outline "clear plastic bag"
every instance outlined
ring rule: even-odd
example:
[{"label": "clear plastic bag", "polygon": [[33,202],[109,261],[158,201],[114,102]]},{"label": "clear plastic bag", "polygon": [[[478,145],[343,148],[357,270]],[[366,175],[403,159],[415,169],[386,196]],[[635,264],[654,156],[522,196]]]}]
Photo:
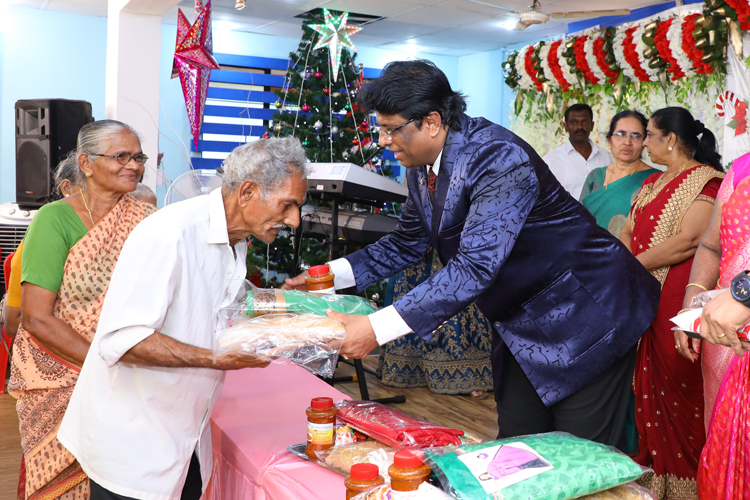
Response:
[{"label": "clear plastic bag", "polygon": [[629,482],[610,489],[606,490],[582,497],[580,497],[580,500],[656,500],[656,498],[652,491],[634,482]]},{"label": "clear plastic bag", "polygon": [[[699,293],[692,298],[689,309],[670,319],[670,321],[676,325],[672,330],[680,330],[685,332],[689,337],[693,338],[702,339],[700,332],[701,316],[703,312],[703,308],[708,302],[722,293],[729,293],[728,289],[718,289]],[[750,322],[737,332],[738,338],[742,341],[748,342],[750,335]]]},{"label": "clear plastic bag", "polygon": [[368,401],[362,401],[343,400],[335,403],[339,410],[337,417],[354,428],[384,443],[396,448],[425,448],[453,444],[457,445],[461,443],[460,437],[464,435],[463,431],[446,427],[410,416],[379,403]]},{"label": "clear plastic bag", "polygon": [[225,326],[215,331],[213,352],[214,360],[221,355],[232,352],[241,352],[273,359],[287,359],[315,374],[329,378],[333,376],[342,342],[346,334],[344,327],[341,323],[327,317],[308,314],[269,314],[252,318],[245,316],[243,307],[223,309],[220,313],[220,324]]},{"label": "clear plastic bag", "polygon": [[454,446],[425,450],[426,461],[441,482],[445,491],[463,500],[490,500],[500,498],[507,500],[553,500],[577,498],[608,489],[639,478],[645,470],[627,456],[604,445],[563,433],[549,433],[523,436],[465,446]]},{"label": "clear plastic bag", "polygon": [[340,313],[368,315],[378,310],[374,303],[362,297],[350,295],[319,294],[292,290],[262,289],[249,284],[246,293],[246,315],[252,317],[272,313],[304,313],[325,316],[328,308]]},{"label": "clear plastic bag", "polygon": [[319,451],[316,454],[319,461],[327,467],[345,475],[349,475],[352,465],[360,463],[369,463],[377,465],[379,469],[379,474],[385,478],[386,482],[390,482],[390,478],[388,475],[388,468],[393,462],[395,454],[397,450],[377,441],[370,440],[345,445]]},{"label": "clear plastic bag", "polygon": [[394,499],[403,500],[455,500],[455,498],[449,495],[442,490],[424,481],[417,490],[410,492],[399,492],[393,493],[389,485],[380,486],[352,497],[352,500],[390,500]]}]

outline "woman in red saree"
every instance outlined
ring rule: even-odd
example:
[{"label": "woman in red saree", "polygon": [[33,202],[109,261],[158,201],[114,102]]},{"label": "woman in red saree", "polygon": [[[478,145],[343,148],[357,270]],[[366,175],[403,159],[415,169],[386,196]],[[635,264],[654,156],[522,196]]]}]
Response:
[{"label": "woman in red saree", "polygon": [[135,189],[147,159],[143,154],[136,133],[126,125],[110,119],[86,124],[78,134],[77,163],[86,178],[83,190],[78,194],[46,205],[39,210],[26,234],[22,264],[22,321],[14,345],[9,391],[16,398],[25,467],[25,499],[85,499],[89,497],[88,479],[71,453],[58,442],[57,433],[81,367],[96,329],[107,285],[125,239],[140,221],[156,209],[136,200],[128,194]]},{"label": "woman in red saree", "polygon": [[641,484],[651,488],[659,499],[697,499],[696,475],[698,458],[705,440],[703,417],[703,385],[700,367],[681,356],[676,347],[670,321],[681,309],[694,255],[699,242],[709,223],[712,207],[723,175],[714,136],[685,109],[673,107],[656,111],[649,121],[645,144],[652,162],[666,166],[666,171],[646,178],[620,237],[637,258],[662,283],[662,292],[656,317],[639,344],[634,379],[634,391],[636,398],[636,424],[639,436],[638,463],[653,469],[653,474],[642,477]]},{"label": "woman in red saree", "polygon": [[[738,358],[733,350],[725,345],[702,342],[700,347],[706,394],[706,415],[710,417],[706,444],[700,458],[698,473],[699,498],[737,500],[750,498],[750,486],[747,475],[750,465],[750,355]],[[711,225],[701,245],[691,277],[701,287],[727,288],[738,273],[750,268],[750,170],[750,153],[734,161],[720,189],[719,204],[714,211]],[[719,315],[725,322],[729,316],[723,308]],[[693,356],[697,342],[687,343]],[[686,302],[697,292],[686,295]],[[729,307],[734,299],[729,298]],[[748,309],[736,304],[739,309]]]}]

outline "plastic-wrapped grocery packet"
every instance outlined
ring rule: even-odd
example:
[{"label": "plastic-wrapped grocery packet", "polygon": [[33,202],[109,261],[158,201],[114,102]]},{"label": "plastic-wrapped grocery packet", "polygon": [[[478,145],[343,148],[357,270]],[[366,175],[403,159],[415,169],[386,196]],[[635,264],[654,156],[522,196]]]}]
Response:
[{"label": "plastic-wrapped grocery packet", "polygon": [[262,289],[249,284],[246,293],[246,315],[251,317],[274,313],[305,313],[325,316],[328,308],[338,312],[348,314],[356,314],[367,315],[375,312],[377,308],[374,303],[362,297],[351,295],[324,295],[294,290]]},{"label": "plastic-wrapped grocery packet", "polygon": [[217,329],[214,336],[213,349],[214,359],[223,354],[234,352],[241,352],[271,359],[287,359],[317,375],[329,378],[333,376],[341,346],[346,333],[343,324],[328,317],[309,314],[269,314],[258,317],[248,318],[243,307],[220,310],[221,323],[224,327]]},{"label": "plastic-wrapped grocery packet", "polygon": [[420,485],[418,489],[414,491],[404,492],[393,491],[389,485],[380,486],[366,492],[361,493],[353,497],[352,500],[455,500],[455,497],[450,496],[442,490],[425,482]]},{"label": "plastic-wrapped grocery packet", "polygon": [[[725,292],[729,293],[728,289],[718,289],[699,293],[693,297],[689,308],[669,320],[676,325],[672,330],[680,330],[686,333],[689,337],[699,339],[704,339],[700,334],[701,317],[703,312],[703,307],[712,299]],[[750,331],[750,322],[737,332],[738,338],[742,341],[749,341]]]}]

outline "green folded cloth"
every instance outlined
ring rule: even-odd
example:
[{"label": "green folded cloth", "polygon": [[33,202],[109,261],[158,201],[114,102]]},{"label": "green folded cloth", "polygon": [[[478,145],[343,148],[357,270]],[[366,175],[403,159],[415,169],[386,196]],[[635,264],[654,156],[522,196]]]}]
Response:
[{"label": "green folded cloth", "polygon": [[432,451],[426,449],[426,459],[446,489],[462,500],[563,500],[575,498],[611,488],[638,478],[642,473],[642,468],[627,456],[611,449],[604,445],[576,437],[566,433],[551,433],[523,436],[471,445],[452,446]]},{"label": "green folded cloth", "polygon": [[367,315],[377,311],[372,302],[362,297],[349,295],[321,295],[293,290],[287,291],[272,289],[259,289],[255,288],[247,291],[245,314],[249,317],[271,313],[282,313],[287,312],[306,313],[325,316],[328,308],[341,313]]}]

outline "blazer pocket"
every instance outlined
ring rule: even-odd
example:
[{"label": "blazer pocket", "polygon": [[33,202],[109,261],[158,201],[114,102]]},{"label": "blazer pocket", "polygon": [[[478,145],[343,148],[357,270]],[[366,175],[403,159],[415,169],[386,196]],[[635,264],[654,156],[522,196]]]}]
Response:
[{"label": "blazer pocket", "polygon": [[438,235],[439,239],[446,240],[460,236],[462,232],[464,227],[465,221],[463,221],[451,227],[444,230],[440,231]]},{"label": "blazer pocket", "polygon": [[609,335],[615,328],[610,318],[571,272],[567,271],[551,284],[523,305],[525,312],[549,342],[547,346],[551,352],[556,352],[560,361],[567,365],[574,361]]}]

